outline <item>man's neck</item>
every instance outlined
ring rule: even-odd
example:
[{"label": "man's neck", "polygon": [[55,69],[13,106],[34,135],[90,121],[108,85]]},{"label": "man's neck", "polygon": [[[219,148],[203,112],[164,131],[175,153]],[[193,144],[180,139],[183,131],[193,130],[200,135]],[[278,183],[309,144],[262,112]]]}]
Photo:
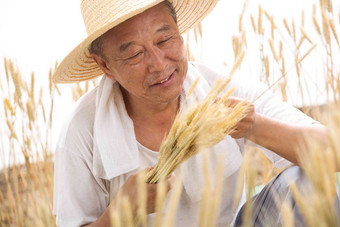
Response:
[{"label": "man's neck", "polygon": [[131,103],[131,100],[126,97],[123,91],[124,100],[129,117],[132,119],[137,140],[146,147],[158,152],[161,142],[170,130],[179,108],[179,102],[180,98],[178,97],[170,102],[168,103],[157,103],[141,102]]},{"label": "man's neck", "polygon": [[178,97],[171,101],[166,103],[154,103],[147,100],[136,100],[130,96],[122,89],[125,104],[128,114],[133,121],[137,120],[140,121],[147,122],[150,124],[164,124],[164,122],[168,122],[169,120],[172,122],[178,111],[179,107],[179,97]]}]

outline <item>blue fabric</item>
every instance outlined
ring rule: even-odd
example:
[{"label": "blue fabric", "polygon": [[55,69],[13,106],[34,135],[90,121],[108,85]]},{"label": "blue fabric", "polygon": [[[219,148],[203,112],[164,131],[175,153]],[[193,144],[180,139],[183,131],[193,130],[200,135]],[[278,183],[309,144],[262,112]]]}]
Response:
[{"label": "blue fabric", "polygon": [[[244,226],[246,225],[244,218],[246,204],[250,205],[251,209],[251,216],[250,220],[247,220],[247,226],[253,226],[257,227],[268,226],[284,226],[284,221],[281,212],[281,206],[284,202],[290,204],[294,217],[294,226],[307,226],[304,219],[299,210],[296,204],[289,184],[293,182],[304,196],[310,189],[310,183],[300,167],[296,166],[291,166],[279,174],[270,182],[257,194],[254,196],[242,207],[237,215],[234,225],[235,227]],[[339,199],[337,196],[336,207],[336,213],[339,221],[340,213]]]}]

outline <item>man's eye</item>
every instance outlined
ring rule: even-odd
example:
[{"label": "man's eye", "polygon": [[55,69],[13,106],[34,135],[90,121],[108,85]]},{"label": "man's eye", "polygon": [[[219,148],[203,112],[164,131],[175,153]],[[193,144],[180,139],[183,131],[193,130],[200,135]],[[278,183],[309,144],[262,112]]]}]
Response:
[{"label": "man's eye", "polygon": [[137,57],[142,54],[142,52],[138,52],[138,53],[128,58],[128,59],[132,59]]},{"label": "man's eye", "polygon": [[170,41],[171,37],[166,39],[165,39],[159,42],[158,41],[158,45],[159,45],[166,43],[169,39]]}]

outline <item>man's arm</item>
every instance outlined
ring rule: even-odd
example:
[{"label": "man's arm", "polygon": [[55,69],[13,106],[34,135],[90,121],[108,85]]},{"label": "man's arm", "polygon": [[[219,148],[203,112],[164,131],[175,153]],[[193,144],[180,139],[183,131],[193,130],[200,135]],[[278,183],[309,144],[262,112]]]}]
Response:
[{"label": "man's arm", "polygon": [[306,145],[311,141],[320,143],[320,145],[326,146],[326,141],[328,140],[326,127],[320,124],[296,124],[284,122],[279,120],[275,119],[256,113],[254,119],[252,129],[247,136],[247,138],[260,145],[274,152],[284,158],[296,164],[299,164],[298,161],[299,160],[298,153],[302,147]]},{"label": "man's arm", "polygon": [[[322,146],[326,146],[328,139],[326,127],[321,124],[302,124],[286,122],[263,115],[255,112],[254,105],[250,104],[249,106],[247,115],[236,125],[235,132],[230,135],[234,138],[239,138],[246,137],[257,144],[270,150],[284,158],[298,165],[298,153],[302,147],[306,145],[311,141],[319,143]],[[241,100],[233,98],[231,101],[232,106],[236,105]]]}]

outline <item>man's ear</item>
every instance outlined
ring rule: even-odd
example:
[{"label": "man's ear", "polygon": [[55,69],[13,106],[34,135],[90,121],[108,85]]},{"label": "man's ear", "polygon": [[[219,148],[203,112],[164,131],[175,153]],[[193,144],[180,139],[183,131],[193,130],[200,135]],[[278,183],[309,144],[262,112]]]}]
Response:
[{"label": "man's ear", "polygon": [[96,54],[92,53],[91,54],[91,55],[94,60],[100,68],[104,73],[105,75],[111,79],[115,79],[113,75],[111,70],[107,67],[106,60],[102,57]]}]

